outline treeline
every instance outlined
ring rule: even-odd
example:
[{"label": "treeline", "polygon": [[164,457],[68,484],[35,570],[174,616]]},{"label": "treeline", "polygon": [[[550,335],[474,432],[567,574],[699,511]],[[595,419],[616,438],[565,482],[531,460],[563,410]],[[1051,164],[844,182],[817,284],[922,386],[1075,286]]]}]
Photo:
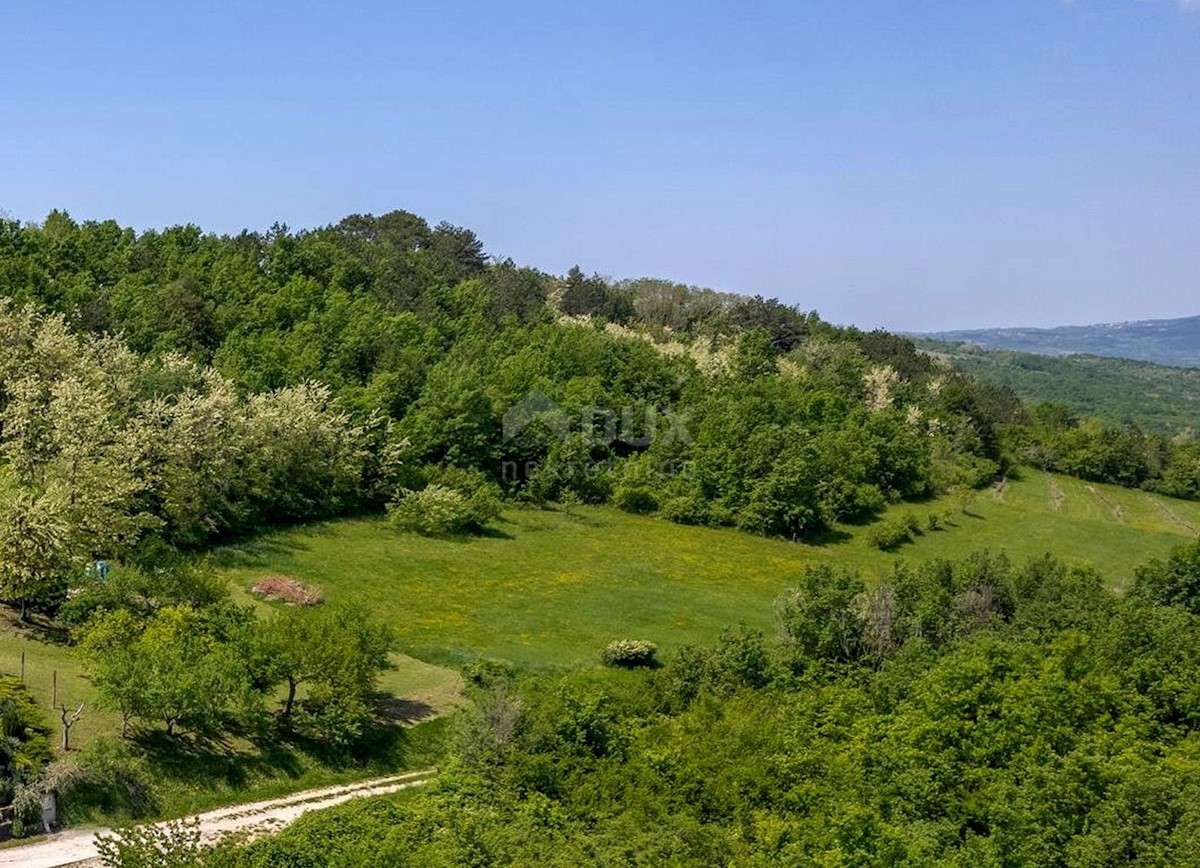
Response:
[{"label": "treeline", "polygon": [[[57,211],[40,224],[0,223],[0,291],[12,300],[11,314],[31,316],[21,304],[63,319],[81,339],[116,348],[118,335],[139,365],[164,368],[163,378],[221,380],[241,401],[319,381],[309,397],[356,431],[377,411],[410,443],[403,488],[421,488],[446,468],[469,470],[514,496],[536,501],[563,497],[598,503],[612,498],[643,511],[658,509],[680,521],[736,524],[758,532],[796,536],[813,533],[835,520],[867,516],[889,500],[987,480],[1005,466],[995,427],[1016,410],[1012,396],[943,369],[894,336],[839,328],[773,300],[746,298],[652,280],[613,283],[575,268],[562,280],[506,262],[489,263],[472,233],[446,224],[433,227],[407,212],[350,217],[322,229],[213,236],[189,226],[139,234],[110,222],[78,224]],[[201,521],[163,517],[178,540],[194,543],[234,528],[354,509],[378,499],[368,485],[314,485],[333,497],[297,493],[278,505],[217,512]],[[549,399],[558,415],[539,414],[515,431],[505,429],[506,415],[532,394]],[[266,494],[274,486],[256,482],[223,497],[226,507]],[[236,487],[243,474],[236,468],[213,475]],[[306,474],[286,473],[279,482],[295,486]],[[192,374],[174,373],[190,360]]]},{"label": "treeline", "polygon": [[1123,427],[1108,425],[1097,419],[1081,419],[1061,405],[1044,403],[1028,408],[1017,425],[1010,426],[1005,433],[1007,447],[1021,462],[1089,480],[1145,489],[1169,496],[1192,500],[1200,499],[1200,443],[1185,437],[1168,438],[1144,432],[1135,426]]},{"label": "treeline", "polygon": [[414,797],[369,800],[307,817],[279,836],[244,847],[178,853],[179,864],[227,868],[497,864],[596,865],[1112,866],[1193,864],[1200,839],[1200,543],[1140,569],[1131,594],[1114,596],[1091,568],[1070,567],[1048,556],[1020,564],[986,553],[958,561],[900,567],[877,585],[832,567],[813,568],[777,601],[775,635],[734,627],[715,645],[680,649],[662,668],[607,675],[601,670],[521,678],[485,660],[471,670],[477,709],[458,726],[452,760],[434,782]]},{"label": "treeline", "polygon": [[60,314],[44,315],[0,301],[0,458],[0,598],[20,607],[23,615],[30,605],[53,611],[64,601],[70,583],[95,559],[156,561],[163,548],[192,548],[216,538],[273,523],[314,519],[383,503],[399,461],[389,422],[379,415],[356,419],[336,407],[328,387],[307,382],[263,393],[245,393],[220,374],[176,353],[140,356],[116,338],[71,332]]},{"label": "treeline", "polygon": [[[142,403],[203,425],[210,441],[154,454],[141,476],[162,481],[132,494],[171,544],[189,545],[271,524],[371,508],[434,484],[467,503],[496,492],[535,503],[550,499],[607,502],[689,523],[724,524],[787,538],[810,537],[837,521],[867,519],[889,501],[984,484],[1024,460],[1126,484],[1159,484],[1164,492],[1195,496],[1200,473],[1187,448],[1150,437],[1145,468],[1129,474],[1083,460],[1070,432],[1054,441],[1011,393],[955,372],[896,335],[837,327],[773,299],[747,298],[656,280],[613,282],[574,267],[563,279],[488,258],[472,232],[398,211],[381,216],[357,215],[320,229],[215,236],[191,226],[137,233],[109,221],[78,224],[57,211],[40,224],[0,221],[0,292],[11,299],[7,316],[44,318],[96,355],[125,359]],[[118,441],[130,409],[121,400],[105,413],[118,424],[75,428]],[[170,494],[180,467],[200,475],[192,503]],[[311,429],[287,428],[281,416],[305,418]],[[243,406],[238,411],[204,408],[204,401]],[[399,474],[394,446],[408,443]],[[4,387],[0,407],[15,405],[10,387]],[[12,369],[9,381],[42,376]],[[50,368],[40,390],[62,378]],[[179,418],[158,427],[183,432]]]}]

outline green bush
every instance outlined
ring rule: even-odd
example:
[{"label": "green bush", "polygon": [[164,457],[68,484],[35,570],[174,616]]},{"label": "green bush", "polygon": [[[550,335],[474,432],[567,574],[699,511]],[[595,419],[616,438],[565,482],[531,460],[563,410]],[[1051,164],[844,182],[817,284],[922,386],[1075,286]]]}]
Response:
[{"label": "green bush", "polygon": [[431,485],[419,491],[405,490],[388,508],[388,519],[392,526],[400,530],[432,536],[480,533],[501,511],[500,501],[487,489],[481,488],[470,494],[440,485]]},{"label": "green bush", "polygon": [[646,515],[658,511],[659,506],[656,496],[645,486],[621,485],[616,488],[614,496],[614,502],[617,507],[627,512],[640,515]]},{"label": "green bush", "polygon": [[0,678],[0,804],[11,799],[17,786],[37,777],[53,756],[49,738],[52,731],[36,700],[15,677]]},{"label": "green bush", "polygon": [[675,523],[686,525],[705,525],[713,523],[709,507],[701,495],[697,493],[680,495],[665,500],[661,505],[660,509],[662,516]]},{"label": "green bush", "polygon": [[903,521],[895,520],[888,520],[873,525],[867,529],[866,538],[871,546],[882,551],[891,551],[910,541],[912,537],[909,527]]},{"label": "green bush", "polygon": [[606,665],[625,668],[650,667],[656,665],[656,658],[657,646],[652,642],[644,640],[635,640],[626,639],[613,641],[601,651],[601,660]]}]

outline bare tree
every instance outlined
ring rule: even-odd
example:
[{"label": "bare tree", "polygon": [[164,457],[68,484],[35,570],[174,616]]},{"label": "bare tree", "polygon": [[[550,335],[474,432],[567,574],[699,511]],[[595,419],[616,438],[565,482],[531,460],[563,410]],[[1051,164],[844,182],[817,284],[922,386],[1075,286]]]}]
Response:
[{"label": "bare tree", "polygon": [[79,707],[72,714],[65,704],[59,706],[63,730],[62,731],[62,749],[65,753],[70,750],[70,730],[80,718],[83,712],[85,707],[84,703],[80,703]]}]

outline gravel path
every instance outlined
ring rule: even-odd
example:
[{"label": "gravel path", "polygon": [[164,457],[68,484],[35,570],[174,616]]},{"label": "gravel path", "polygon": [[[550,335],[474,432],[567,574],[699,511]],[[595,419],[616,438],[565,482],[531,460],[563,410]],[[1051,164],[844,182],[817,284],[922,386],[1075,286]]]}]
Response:
[{"label": "gravel path", "polygon": [[[239,833],[253,836],[272,833],[288,825],[307,812],[332,807],[357,797],[385,795],[428,783],[435,771],[431,769],[340,786],[301,792],[277,799],[222,808],[197,815],[202,838],[207,843],[215,843],[225,835]],[[109,829],[79,829],[65,831],[27,845],[0,849],[0,868],[58,868],[99,865],[95,838],[98,833],[107,833]]]}]

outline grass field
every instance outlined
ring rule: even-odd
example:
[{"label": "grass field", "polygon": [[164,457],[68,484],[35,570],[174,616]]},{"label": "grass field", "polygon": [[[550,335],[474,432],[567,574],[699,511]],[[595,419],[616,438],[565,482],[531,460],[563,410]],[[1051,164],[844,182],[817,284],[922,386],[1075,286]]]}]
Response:
[{"label": "grass field", "polygon": [[1115,587],[1127,584],[1137,563],[1166,553],[1200,527],[1200,505],[1151,497],[1138,492],[1029,471],[999,492],[980,492],[965,514],[944,500],[894,508],[920,515],[954,509],[952,528],[927,533],[894,553],[882,553],[867,545],[863,528],[839,528],[820,546],[751,537],[733,530],[685,527],[608,508],[579,508],[573,511],[509,510],[493,536],[460,540],[428,539],[394,532],[377,519],[341,521],[279,533],[245,545],[220,549],[215,556],[239,595],[265,573],[284,573],[321,588],[331,600],[360,600],[395,626],[409,654],[438,662],[455,662],[474,655],[494,656],[529,665],[574,664],[594,660],[601,645],[616,637],[649,638],[668,650],[684,643],[709,639],[736,622],[768,627],[772,601],[807,564],[824,560],[880,576],[898,559],[960,556],[985,547],[1024,557],[1051,551],[1073,563],[1094,562]]}]

